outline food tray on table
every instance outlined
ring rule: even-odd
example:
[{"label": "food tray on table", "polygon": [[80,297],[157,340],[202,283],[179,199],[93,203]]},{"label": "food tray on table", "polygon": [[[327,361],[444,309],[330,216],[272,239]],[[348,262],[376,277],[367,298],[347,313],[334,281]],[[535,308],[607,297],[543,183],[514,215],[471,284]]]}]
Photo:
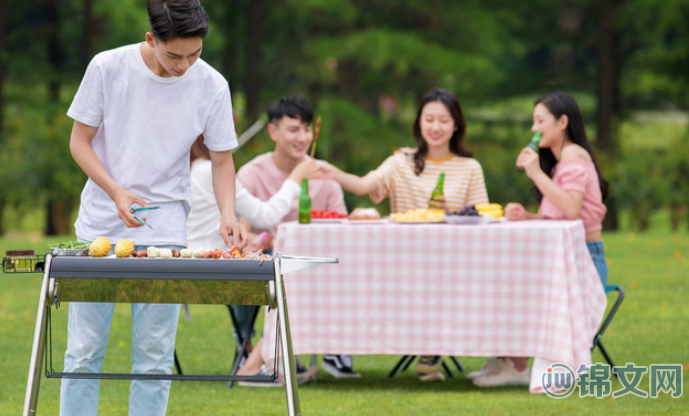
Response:
[{"label": "food tray on table", "polygon": [[73,242],[69,241],[71,242],[49,245],[50,250],[50,254],[54,256],[88,256],[89,254],[88,243],[82,242]]}]

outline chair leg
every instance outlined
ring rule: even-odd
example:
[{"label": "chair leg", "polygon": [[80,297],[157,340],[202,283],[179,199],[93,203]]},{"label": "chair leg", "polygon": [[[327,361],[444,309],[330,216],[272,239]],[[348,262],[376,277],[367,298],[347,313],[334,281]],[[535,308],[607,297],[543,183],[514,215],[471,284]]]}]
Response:
[{"label": "chair leg", "polygon": [[604,357],[614,373],[620,378],[620,374],[614,369],[614,364],[611,358],[607,352],[600,340],[596,343],[601,352]]},{"label": "chair leg", "polygon": [[463,367],[457,358],[453,356],[448,357],[450,358],[460,372],[464,372],[465,371]]},{"label": "chair leg", "polygon": [[401,370],[402,371],[406,371],[413,362],[413,361],[418,357],[414,355],[412,356],[406,356],[408,357],[406,362]]},{"label": "chair leg", "polygon": [[591,348],[592,352],[597,346],[607,362],[610,366],[612,370],[619,378],[620,374],[614,370],[614,364],[611,358],[601,341],[604,332],[611,322],[624,298],[625,294],[624,289],[618,285],[611,285],[606,288],[606,294],[616,290],[618,293],[617,299],[611,308],[594,338]]},{"label": "chair leg", "polygon": [[[405,355],[398,361],[393,369],[388,373],[387,378],[391,378],[395,376],[399,370],[400,371],[403,372],[409,367],[417,356],[413,356]],[[464,369],[460,362],[453,356],[448,356],[453,363],[460,372],[464,372]],[[454,373],[443,359],[442,365],[449,377],[454,377]]]},{"label": "chair leg", "polygon": [[400,359],[392,370],[388,373],[387,378],[393,378],[400,368],[404,366],[402,369],[403,372],[408,367],[410,362],[415,358],[415,356],[411,356],[405,355]]},{"label": "chair leg", "polygon": [[[247,351],[248,344],[251,340],[251,331],[255,324],[256,319],[260,310],[260,306],[255,306],[252,312],[251,322],[252,322],[251,328],[245,333],[239,328],[238,321],[230,305],[227,305],[233,325],[236,339],[236,348],[231,372],[230,374],[234,376],[239,369],[242,359],[247,358],[249,354]],[[234,382],[230,380],[227,385],[228,389],[233,386]]]},{"label": "chair leg", "polygon": [[174,353],[174,361],[175,367],[179,375],[183,375],[183,373],[179,359],[175,348]]},{"label": "chair leg", "polygon": [[441,361],[442,367],[450,378],[454,378],[454,374],[444,359],[441,359]]}]

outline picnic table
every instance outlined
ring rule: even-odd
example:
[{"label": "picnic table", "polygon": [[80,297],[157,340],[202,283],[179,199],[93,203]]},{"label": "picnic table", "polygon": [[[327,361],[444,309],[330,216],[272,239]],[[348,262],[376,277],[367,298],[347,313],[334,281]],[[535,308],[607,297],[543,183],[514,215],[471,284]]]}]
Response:
[{"label": "picnic table", "polygon": [[[340,263],[295,273],[285,282],[290,301],[290,324],[295,354],[364,354],[535,357],[529,391],[541,392],[541,374],[552,362],[564,363],[575,369],[581,364],[591,364],[591,343],[605,312],[606,298],[596,270],[585,244],[585,231],[581,221],[548,221],[494,222],[477,225],[429,224],[405,224],[382,221],[350,223],[343,219],[339,222],[302,224],[292,221],[279,226],[274,249],[279,253],[340,258]],[[264,356],[274,353],[274,331],[265,331]],[[274,328],[275,313],[266,313],[266,328]]]}]

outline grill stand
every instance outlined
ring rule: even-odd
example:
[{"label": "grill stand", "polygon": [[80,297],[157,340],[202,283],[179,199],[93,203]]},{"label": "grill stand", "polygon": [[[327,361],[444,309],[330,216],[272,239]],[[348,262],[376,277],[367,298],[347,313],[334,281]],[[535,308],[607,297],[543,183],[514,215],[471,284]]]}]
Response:
[{"label": "grill stand", "polygon": [[[202,380],[208,381],[227,380],[242,380],[242,376],[184,375],[80,373],[57,373],[49,371],[47,367],[46,348],[50,326],[50,307],[58,304],[57,285],[54,277],[51,277],[53,256],[47,253],[45,261],[32,348],[24,407],[23,416],[36,416],[41,377],[41,367],[46,364],[46,378],[113,379]],[[288,416],[301,416],[297,387],[296,371],[287,308],[287,301],[283,275],[327,263],[338,263],[337,259],[329,258],[294,256],[283,256],[279,254],[273,259],[274,271],[274,280],[268,283],[268,306],[277,307],[279,340],[283,353],[287,357],[282,359],[286,391]],[[197,260],[201,262],[229,262],[232,260]],[[132,259],[143,264],[148,260]],[[90,259],[89,261],[104,261],[99,259]],[[116,261],[128,262],[127,258]],[[173,262],[180,260],[172,259],[166,261]],[[196,274],[203,275],[203,270]],[[232,271],[226,274],[233,275]],[[233,282],[230,278],[225,280]]]}]

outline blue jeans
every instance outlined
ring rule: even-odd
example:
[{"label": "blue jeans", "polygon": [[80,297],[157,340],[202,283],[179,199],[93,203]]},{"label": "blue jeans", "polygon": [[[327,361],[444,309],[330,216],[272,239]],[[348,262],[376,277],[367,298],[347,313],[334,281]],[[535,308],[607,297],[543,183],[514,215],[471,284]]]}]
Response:
[{"label": "blue jeans", "polygon": [[[132,322],[132,373],[172,374],[175,340],[180,310],[180,304],[131,304]],[[74,302],[69,305],[68,338],[64,364],[64,372],[79,372],[98,373],[102,372],[104,357],[115,305],[111,303],[96,303]],[[171,382],[167,380],[132,380],[130,385],[129,416],[162,416],[166,413]],[[64,378],[61,385],[60,415],[65,416],[79,415],[90,416],[98,414],[100,380],[72,379]],[[185,247],[173,246],[164,246],[178,250]],[[137,250],[146,248],[137,246]]]},{"label": "blue jeans", "polygon": [[605,255],[603,243],[602,241],[596,241],[594,242],[587,242],[586,244],[592,258],[602,284],[605,289],[608,279],[608,264],[607,266]]}]

